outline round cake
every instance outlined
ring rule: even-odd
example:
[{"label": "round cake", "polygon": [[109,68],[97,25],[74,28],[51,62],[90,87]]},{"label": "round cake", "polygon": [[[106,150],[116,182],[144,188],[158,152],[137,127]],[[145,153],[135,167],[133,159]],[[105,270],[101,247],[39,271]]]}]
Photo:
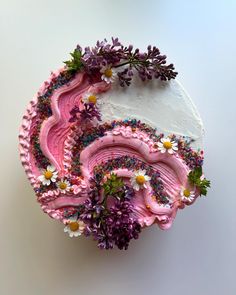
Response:
[{"label": "round cake", "polygon": [[148,46],[146,52],[142,52],[131,45],[124,47],[117,38],[112,38],[111,43],[106,40],[99,42],[93,47],[80,48],[79,44],[71,54],[71,59],[65,62],[65,66],[51,74],[50,78],[44,82],[37,94],[30,103],[24,116],[19,136],[21,161],[43,211],[51,217],[64,223],[64,230],[71,237],[76,237],[82,234],[93,237],[97,242],[98,248],[111,249],[116,246],[120,249],[127,249],[131,239],[137,239],[142,229],[155,223],[162,229],[168,229],[172,224],[178,210],[194,203],[198,196],[206,194],[210,183],[204,176],[202,171],[203,159],[202,142],[203,124],[194,104],[176,78],[173,64],[167,64],[165,55],[161,55],[159,49],[154,46]]}]

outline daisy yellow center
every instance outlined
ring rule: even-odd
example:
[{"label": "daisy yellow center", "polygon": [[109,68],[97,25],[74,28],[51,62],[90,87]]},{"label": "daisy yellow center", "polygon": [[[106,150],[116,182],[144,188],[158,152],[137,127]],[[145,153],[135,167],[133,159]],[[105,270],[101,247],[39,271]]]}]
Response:
[{"label": "daisy yellow center", "polygon": [[183,194],[185,197],[189,197],[190,195],[190,191],[187,189],[186,188],[183,192]]},{"label": "daisy yellow center", "polygon": [[163,143],[163,147],[166,149],[171,149],[172,147],[172,143],[168,141],[166,141]]},{"label": "daisy yellow center", "polygon": [[88,98],[89,103],[91,103],[96,104],[97,100],[96,96],[94,95],[90,95]]},{"label": "daisy yellow center", "polygon": [[136,175],[136,180],[137,184],[142,185],[146,182],[145,177],[142,175],[138,175],[137,177]]},{"label": "daisy yellow center", "polygon": [[63,182],[62,181],[59,185],[59,188],[63,190],[65,190],[67,188],[67,184]]},{"label": "daisy yellow center", "polygon": [[44,172],[44,176],[47,180],[52,178],[53,174],[52,172],[47,170],[47,171]]},{"label": "daisy yellow center", "polygon": [[75,222],[70,222],[69,225],[70,230],[73,231],[77,231],[79,229],[79,225],[78,222],[74,221]]},{"label": "daisy yellow center", "polygon": [[111,78],[112,76],[112,70],[111,69],[107,69],[104,71],[104,75],[108,78]]}]

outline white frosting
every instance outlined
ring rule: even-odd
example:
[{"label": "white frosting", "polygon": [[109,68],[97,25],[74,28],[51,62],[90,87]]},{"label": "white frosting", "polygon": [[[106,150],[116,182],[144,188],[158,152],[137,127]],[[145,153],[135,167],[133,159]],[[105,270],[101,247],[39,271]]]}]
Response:
[{"label": "white frosting", "polygon": [[166,134],[175,134],[190,137],[196,141],[191,145],[195,148],[202,148],[202,139],[204,131],[201,118],[189,95],[185,91],[178,81],[173,80],[166,82],[155,80],[144,82],[137,77],[135,77],[129,87],[120,87],[117,82],[114,83],[109,91],[102,94],[102,103],[100,107],[103,122],[118,119],[136,118],[144,122],[157,129],[157,131]]}]

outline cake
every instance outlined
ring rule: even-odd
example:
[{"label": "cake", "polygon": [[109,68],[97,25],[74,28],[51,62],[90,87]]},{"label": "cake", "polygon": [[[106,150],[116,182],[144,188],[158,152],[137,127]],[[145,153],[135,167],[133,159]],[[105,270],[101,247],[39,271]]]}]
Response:
[{"label": "cake", "polygon": [[206,195],[210,183],[205,177],[202,170],[203,160],[202,140],[203,134],[203,126],[202,121],[191,99],[177,80],[173,64],[167,64],[165,55],[161,55],[157,47],[148,46],[144,53],[130,45],[124,47],[117,38],[112,38],[110,45],[106,40],[96,43],[95,47],[82,49],[79,44],[71,54],[71,59],[65,62],[65,66],[55,72],[43,84],[29,105],[23,118],[19,136],[21,161],[41,207],[49,216],[62,222],[65,231],[71,237],[77,237],[81,235],[92,236],[100,249],[111,249],[115,246],[127,250],[130,240],[138,238],[141,231],[146,227],[156,224],[163,230],[170,228],[178,210],[194,203],[199,196]]}]

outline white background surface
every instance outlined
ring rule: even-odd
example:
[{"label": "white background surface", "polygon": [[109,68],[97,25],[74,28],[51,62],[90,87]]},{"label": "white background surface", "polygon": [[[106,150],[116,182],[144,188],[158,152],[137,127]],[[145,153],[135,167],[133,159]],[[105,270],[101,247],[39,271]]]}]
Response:
[{"label": "white background surface", "polygon": [[[0,84],[1,90],[0,125],[1,131],[0,178],[1,182],[0,197],[0,295],[22,294],[31,295],[94,294],[152,294],[231,295],[236,294],[235,279],[236,248],[235,231],[236,220],[235,215],[236,196],[235,189],[236,105],[235,101],[236,61],[235,19],[236,1],[120,1],[59,1],[1,0],[0,5]],[[170,62],[174,62],[179,73],[179,79],[193,98],[202,116],[206,128],[205,145],[205,173],[213,182],[208,197],[199,199],[194,205],[179,213],[172,228],[164,233],[156,227],[144,230],[139,240],[131,244],[129,251],[99,251],[90,239],[70,239],[64,234],[62,225],[50,219],[41,211],[19,161],[17,150],[17,135],[22,116],[28,103],[43,81],[48,77],[50,70],[59,68],[79,41],[82,45],[93,45],[96,40],[118,35],[124,43],[131,43],[143,49],[150,43],[159,46],[163,53],[167,54]]]}]

